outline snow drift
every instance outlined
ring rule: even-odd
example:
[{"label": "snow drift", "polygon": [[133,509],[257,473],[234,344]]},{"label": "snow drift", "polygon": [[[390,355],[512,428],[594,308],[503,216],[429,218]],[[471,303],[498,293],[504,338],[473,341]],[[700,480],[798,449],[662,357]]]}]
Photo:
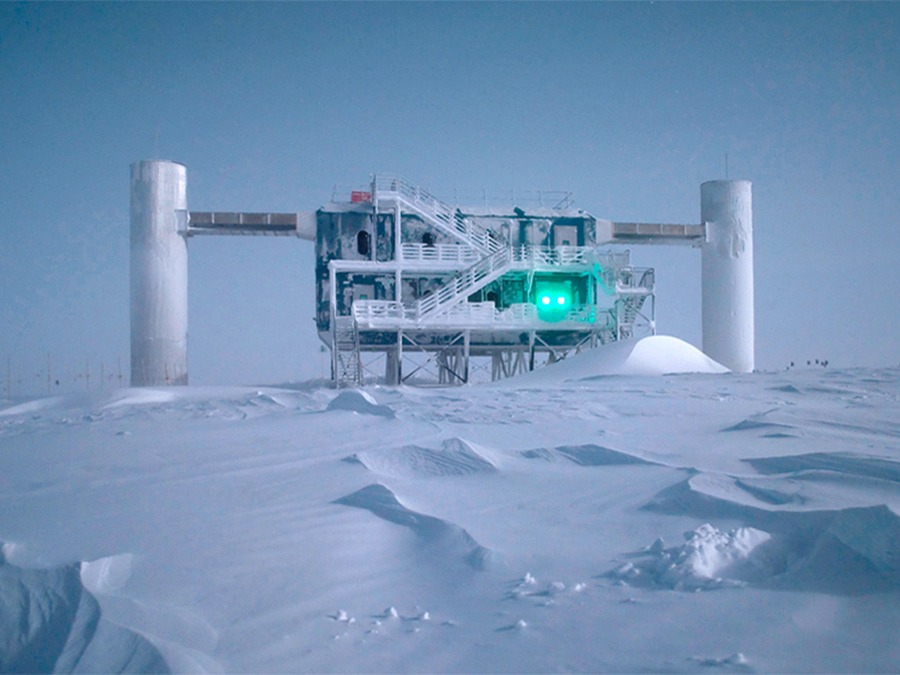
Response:
[{"label": "snow drift", "polygon": [[80,564],[72,564],[46,569],[26,569],[10,564],[0,552],[0,673],[93,673],[106,672],[129,673],[169,673],[168,666],[159,653],[147,640],[133,632],[105,621],[96,600],[82,585]]},{"label": "snow drift", "polygon": [[182,388],[122,391],[10,403],[0,416],[0,530],[6,561],[0,568],[0,670],[249,672],[894,672],[900,662],[900,370],[811,370],[724,377],[704,375],[656,378],[601,377],[587,365],[636,364],[644,359],[636,347],[612,346],[494,386],[427,389],[372,387],[350,392],[306,388]]},{"label": "snow drift", "polygon": [[719,374],[729,372],[727,368],[713,360],[691,345],[675,337],[657,335],[638,339],[617,341],[568,357],[564,360],[519,377],[517,381],[525,379],[529,381],[544,382],[615,375],[644,376],[690,373]]}]

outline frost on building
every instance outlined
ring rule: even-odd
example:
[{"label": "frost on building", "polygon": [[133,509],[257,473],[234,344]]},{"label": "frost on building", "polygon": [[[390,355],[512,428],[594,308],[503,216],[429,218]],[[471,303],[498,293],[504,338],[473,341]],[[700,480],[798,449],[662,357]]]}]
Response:
[{"label": "frost on building", "polygon": [[317,325],[320,337],[331,350],[333,378],[338,385],[357,384],[381,375],[388,384],[433,380],[445,384],[466,383],[481,369],[495,379],[524,372],[578,350],[654,331],[654,270],[632,268],[628,253],[598,249],[598,229],[608,235],[612,224],[573,207],[566,193],[542,193],[504,208],[451,206],[397,177],[376,176],[367,190],[354,191],[318,210],[316,250]]},{"label": "frost on building", "polygon": [[529,198],[508,199],[505,206],[451,206],[397,177],[377,175],[365,189],[352,191],[314,212],[291,213],[188,211],[186,166],[166,160],[144,160],[131,165],[131,382],[133,386],[187,385],[188,268],[187,241],[194,237],[227,235],[293,237],[316,241],[316,319],[319,336],[331,350],[333,380],[338,387],[382,379],[389,384],[432,382],[450,384],[507,377],[597,345],[655,332],[654,270],[633,268],[627,250],[608,251],[607,244],[685,244],[702,249],[703,352],[737,373],[754,369],[753,255],[751,185],[748,181],[709,181],[701,185],[701,223],[694,225],[610,222],[574,208],[568,193],[532,193]]}]

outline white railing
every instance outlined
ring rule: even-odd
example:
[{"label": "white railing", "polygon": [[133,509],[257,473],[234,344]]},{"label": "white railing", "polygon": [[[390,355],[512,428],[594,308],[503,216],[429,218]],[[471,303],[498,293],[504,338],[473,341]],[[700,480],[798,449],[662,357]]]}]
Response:
[{"label": "white railing", "polygon": [[499,314],[493,302],[487,301],[488,302],[470,303],[462,303],[452,306],[444,313],[432,320],[435,325],[447,324],[488,325],[495,323]]},{"label": "white railing", "polygon": [[429,315],[433,315],[458,302],[503,273],[509,267],[511,252],[508,247],[503,247],[474,265],[458,273],[435,292],[418,300],[416,304],[416,317],[421,320]]},{"label": "white railing", "polygon": [[[515,326],[539,328],[550,324],[561,328],[576,325],[592,324],[593,328],[607,328],[615,326],[615,319],[609,308],[596,305],[578,305],[571,307],[564,317],[548,322],[541,319],[537,307],[530,303],[516,303],[501,311],[496,308],[492,301],[474,303],[464,302],[452,306],[438,316],[431,317],[427,323],[431,326],[461,327],[470,326]],[[404,307],[400,302],[381,300],[355,301],[353,308],[353,318],[361,327],[380,328],[410,326],[415,324],[418,317],[415,307]]]},{"label": "white railing", "polygon": [[437,262],[452,264],[460,264],[471,265],[483,257],[479,250],[471,246],[463,245],[445,244],[429,245],[418,243],[405,243],[400,246],[404,261],[414,261]]},{"label": "white railing", "polygon": [[506,309],[499,313],[502,321],[506,323],[531,323],[538,320],[537,307],[530,303],[517,303],[511,305]]},{"label": "white railing", "polygon": [[385,319],[402,320],[406,318],[406,311],[403,305],[399,301],[383,300],[358,300],[353,303],[352,310],[353,318],[360,323],[368,323],[374,320],[381,320]]},{"label": "white railing", "polygon": [[512,263],[522,263],[532,266],[559,266],[590,265],[594,260],[594,249],[590,247],[562,246],[557,247],[535,246],[527,245],[513,248]]},{"label": "white railing", "polygon": [[653,268],[628,268],[619,269],[616,278],[616,291],[619,293],[649,293],[653,291],[655,283],[655,274]]},{"label": "white railing", "polygon": [[579,305],[571,308],[567,314],[565,321],[570,322],[598,324],[606,326],[611,326],[615,325],[615,320],[610,312],[610,308],[602,308],[596,305]]},{"label": "white railing", "polygon": [[503,246],[492,232],[466,219],[455,209],[439,199],[426,190],[413,185],[399,177],[378,174],[373,180],[373,199],[377,201],[394,197],[401,199],[410,210],[421,216],[434,225],[484,252],[493,253]]}]

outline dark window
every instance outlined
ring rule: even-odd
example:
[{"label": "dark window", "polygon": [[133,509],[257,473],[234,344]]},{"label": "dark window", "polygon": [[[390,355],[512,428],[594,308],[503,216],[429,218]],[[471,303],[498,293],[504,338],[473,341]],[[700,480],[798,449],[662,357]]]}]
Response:
[{"label": "dark window", "polygon": [[370,243],[370,234],[366,231],[360,231],[357,236],[357,247],[359,255],[368,256],[371,250]]}]

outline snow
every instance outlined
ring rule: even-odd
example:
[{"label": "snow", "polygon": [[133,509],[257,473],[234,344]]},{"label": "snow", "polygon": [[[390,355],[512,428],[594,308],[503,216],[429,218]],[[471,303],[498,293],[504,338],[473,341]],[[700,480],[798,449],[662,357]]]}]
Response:
[{"label": "snow", "polygon": [[[610,576],[636,583],[648,582],[678,590],[708,590],[741,584],[739,577],[746,573],[743,568],[747,567],[758,547],[772,538],[769,534],[751,527],[740,527],[726,533],[707,523],[693,531],[685,533],[686,544],[666,550],[662,548],[662,540],[658,539],[648,549],[649,560],[636,564],[628,562],[613,570]],[[771,570],[762,570],[756,577]]]},{"label": "snow", "polygon": [[900,369],[797,369],[780,373],[633,375],[610,370],[657,362],[656,372],[679,370],[685,344],[651,339],[622,349],[583,354],[522,378],[484,386],[432,389],[371,387],[341,392],[313,387],[132,389],[84,396],[10,402],[0,413],[0,670],[234,672],[894,672],[900,656]]},{"label": "snow", "polygon": [[727,373],[728,369],[714,361],[693,346],[675,337],[658,335],[644,338],[618,341],[573,356],[553,364],[548,368],[534,371],[517,382],[510,382],[515,387],[526,379],[537,382],[552,382],[561,379],[583,379],[602,376],[621,375],[653,376],[682,373]]}]

